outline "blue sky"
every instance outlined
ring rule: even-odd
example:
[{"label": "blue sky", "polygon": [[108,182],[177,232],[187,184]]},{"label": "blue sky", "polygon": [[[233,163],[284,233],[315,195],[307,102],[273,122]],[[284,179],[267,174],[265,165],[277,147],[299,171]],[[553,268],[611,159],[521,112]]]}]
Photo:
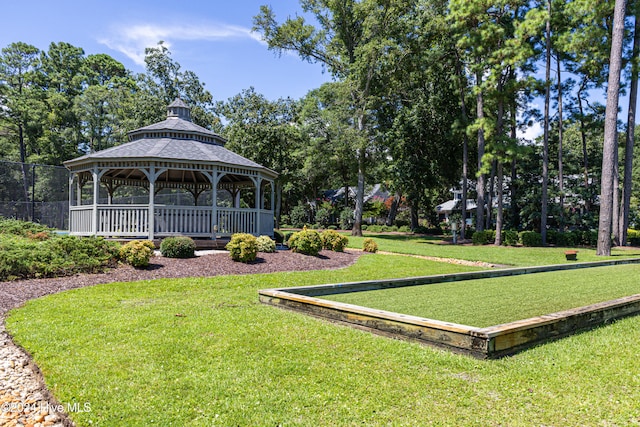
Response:
[{"label": "blue sky", "polygon": [[0,34],[0,49],[13,42],[22,41],[47,51],[50,42],[66,42],[84,49],[86,54],[106,53],[124,64],[127,68],[135,73],[144,72],[144,48],[155,45],[162,39],[169,47],[173,58],[183,69],[195,72],[216,100],[225,100],[251,86],[271,100],[283,97],[301,98],[310,90],[332,79],[328,73],[323,73],[321,65],[305,63],[293,54],[284,54],[279,57],[261,42],[258,34],[251,33],[252,19],[259,11],[260,5],[270,3],[279,21],[301,12],[298,0],[175,1],[161,0],[118,0],[102,1],[88,0],[81,2],[66,0],[48,1],[5,1],[0,8],[4,17]]}]

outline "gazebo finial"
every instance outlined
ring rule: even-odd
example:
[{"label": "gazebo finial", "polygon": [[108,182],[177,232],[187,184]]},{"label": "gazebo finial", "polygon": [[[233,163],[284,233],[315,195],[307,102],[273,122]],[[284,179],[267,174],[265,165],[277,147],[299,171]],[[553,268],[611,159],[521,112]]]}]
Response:
[{"label": "gazebo finial", "polygon": [[167,118],[179,118],[191,122],[190,107],[178,97],[167,107]]}]

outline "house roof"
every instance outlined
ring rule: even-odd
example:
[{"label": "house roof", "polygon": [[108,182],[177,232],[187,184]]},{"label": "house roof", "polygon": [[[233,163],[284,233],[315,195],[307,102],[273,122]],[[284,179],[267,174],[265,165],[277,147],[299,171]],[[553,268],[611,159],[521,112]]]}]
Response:
[{"label": "house roof", "polygon": [[[449,213],[456,209],[461,199],[453,199],[445,202],[441,204],[436,206],[436,211],[440,213]],[[467,199],[467,210],[476,209],[477,205],[475,201],[471,199]]]}]

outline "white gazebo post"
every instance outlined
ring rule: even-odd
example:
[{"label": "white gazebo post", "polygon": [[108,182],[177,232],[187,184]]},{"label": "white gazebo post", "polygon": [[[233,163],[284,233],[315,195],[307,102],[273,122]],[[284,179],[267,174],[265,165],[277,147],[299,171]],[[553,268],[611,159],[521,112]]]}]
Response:
[{"label": "white gazebo post", "polygon": [[156,181],[155,165],[151,164],[148,175],[149,181],[149,195],[148,218],[148,236],[149,240],[154,240],[155,222],[155,204],[154,200],[155,196],[155,179]]},{"label": "white gazebo post", "polygon": [[261,212],[262,208],[261,203],[262,200],[261,195],[262,194],[261,187],[262,178],[259,176],[255,178],[251,178],[255,185],[255,198],[256,228],[256,234],[259,235],[261,234]]},{"label": "white gazebo post", "polygon": [[99,220],[98,215],[99,215],[98,211],[99,193],[99,181],[100,177],[98,171],[98,166],[94,165],[92,172],[93,186],[93,205],[92,220],[93,218],[92,225],[92,234],[95,235],[98,233],[98,224]]},{"label": "white gazebo post", "polygon": [[270,205],[269,209],[274,212],[275,212],[275,181],[273,180],[269,180],[270,186],[271,187],[270,190],[271,195],[270,200]]},{"label": "white gazebo post", "polygon": [[218,168],[214,166],[212,174],[207,174],[211,182],[212,188],[211,225],[211,229],[212,237],[215,241],[217,235],[218,223],[217,194],[217,188],[220,176],[219,175]]}]

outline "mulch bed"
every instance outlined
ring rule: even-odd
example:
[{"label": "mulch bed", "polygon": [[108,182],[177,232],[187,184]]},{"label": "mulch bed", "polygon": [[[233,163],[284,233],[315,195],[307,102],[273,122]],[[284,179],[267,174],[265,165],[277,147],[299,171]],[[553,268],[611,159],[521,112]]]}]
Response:
[{"label": "mulch bed", "polygon": [[11,309],[19,306],[28,300],[66,290],[99,284],[128,281],[148,280],[162,278],[207,277],[222,275],[254,274],[287,271],[300,271],[343,268],[354,263],[362,253],[356,251],[334,252],[324,250],[316,257],[303,255],[289,251],[279,251],[275,253],[260,253],[256,261],[251,263],[242,263],[231,260],[228,253],[210,254],[187,259],[177,259],[155,256],[148,267],[144,269],[137,269],[127,265],[121,265],[104,273],[94,274],[79,274],[67,277],[0,282],[0,318]]}]

